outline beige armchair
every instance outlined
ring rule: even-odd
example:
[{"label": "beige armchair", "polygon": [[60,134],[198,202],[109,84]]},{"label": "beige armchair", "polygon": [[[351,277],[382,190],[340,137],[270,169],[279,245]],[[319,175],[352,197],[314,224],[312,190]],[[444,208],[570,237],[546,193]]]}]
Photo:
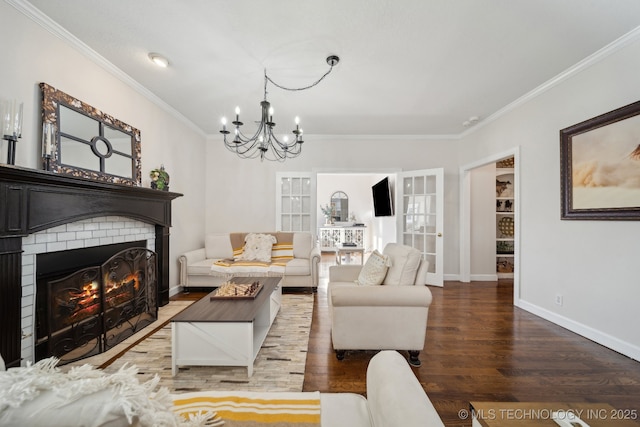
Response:
[{"label": "beige armchair", "polygon": [[332,324],[331,329],[332,343],[338,359],[343,360],[346,350],[405,350],[409,352],[409,363],[413,366],[420,366],[419,354],[424,346],[427,325],[428,311],[432,298],[430,290],[425,285],[428,261],[422,259],[421,252],[408,246],[391,243],[384,248],[383,254],[388,256],[391,264],[381,285],[360,285],[356,282],[363,267],[358,265],[339,265],[330,267],[329,275],[328,298]]}]

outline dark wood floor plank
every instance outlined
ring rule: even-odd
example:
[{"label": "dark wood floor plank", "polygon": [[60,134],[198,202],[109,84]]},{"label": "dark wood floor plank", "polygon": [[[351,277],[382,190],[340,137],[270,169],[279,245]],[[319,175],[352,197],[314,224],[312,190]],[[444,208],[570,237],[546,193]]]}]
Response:
[{"label": "dark wood floor plank", "polygon": [[[420,355],[422,366],[413,370],[446,425],[456,427],[471,426],[470,420],[460,418],[459,412],[469,409],[469,401],[542,401],[605,402],[616,408],[640,411],[640,363],[606,348],[523,310],[513,306],[513,286],[509,281],[464,283],[447,281],[443,288],[431,287],[434,299],[430,309],[425,346]],[[352,392],[366,395],[366,368],[375,351],[348,352],[343,362],[337,360],[331,346],[329,314],[326,299],[326,278],[323,278],[315,298],[314,310],[305,371],[304,391],[341,392]]]}]

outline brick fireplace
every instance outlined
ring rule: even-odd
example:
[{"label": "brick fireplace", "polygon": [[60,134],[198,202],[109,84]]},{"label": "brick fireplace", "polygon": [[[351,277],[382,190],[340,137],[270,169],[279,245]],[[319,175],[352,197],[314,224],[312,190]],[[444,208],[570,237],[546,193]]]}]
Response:
[{"label": "brick fireplace", "polygon": [[42,171],[2,165],[0,169],[0,312],[2,316],[0,330],[0,351],[9,368],[35,360],[36,320],[35,310],[38,254],[53,253],[137,241],[136,247],[152,252],[157,268],[152,301],[159,307],[169,302],[169,231],[171,223],[171,201],[181,194],[117,184],[100,182]]}]

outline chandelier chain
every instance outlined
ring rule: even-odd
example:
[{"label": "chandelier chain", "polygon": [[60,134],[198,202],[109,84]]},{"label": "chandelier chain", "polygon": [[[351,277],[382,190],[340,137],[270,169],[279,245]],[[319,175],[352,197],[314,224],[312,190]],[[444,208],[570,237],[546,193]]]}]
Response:
[{"label": "chandelier chain", "polygon": [[307,86],[298,88],[291,88],[283,86],[273,81],[267,74],[265,68],[265,93],[266,91],[266,79],[270,82],[275,86],[281,89],[289,91],[300,91],[309,89],[319,84],[324,78],[330,74],[334,66],[330,64],[330,67],[328,71],[316,81]]}]

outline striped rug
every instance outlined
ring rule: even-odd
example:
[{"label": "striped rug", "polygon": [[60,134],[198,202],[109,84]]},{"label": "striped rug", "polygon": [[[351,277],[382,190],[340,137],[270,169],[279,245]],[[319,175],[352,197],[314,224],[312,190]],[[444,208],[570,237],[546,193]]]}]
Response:
[{"label": "striped rug", "polygon": [[254,363],[254,372],[251,378],[247,377],[247,367],[211,367],[203,366],[181,367],[177,376],[171,377],[171,327],[170,323],[128,351],[103,370],[114,373],[125,363],[136,365],[139,369],[139,378],[142,383],[157,374],[160,378],[160,385],[168,388],[171,393],[178,393],[215,390],[234,391],[275,391],[298,392],[302,391],[309,335],[312,317],[314,294],[297,294],[284,293],[282,297],[282,306]]}]

